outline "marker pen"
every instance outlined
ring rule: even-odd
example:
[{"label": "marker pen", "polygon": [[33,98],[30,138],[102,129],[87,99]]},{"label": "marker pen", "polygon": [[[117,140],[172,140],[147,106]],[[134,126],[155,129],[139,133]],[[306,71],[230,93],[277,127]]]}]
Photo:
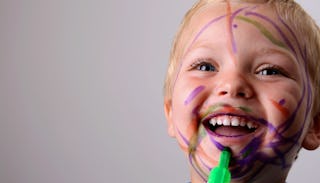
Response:
[{"label": "marker pen", "polygon": [[211,170],[208,178],[208,182],[206,183],[230,183],[231,178],[231,174],[228,168],[231,156],[231,151],[230,149],[226,147],[222,152],[220,156],[220,158],[219,165]]}]

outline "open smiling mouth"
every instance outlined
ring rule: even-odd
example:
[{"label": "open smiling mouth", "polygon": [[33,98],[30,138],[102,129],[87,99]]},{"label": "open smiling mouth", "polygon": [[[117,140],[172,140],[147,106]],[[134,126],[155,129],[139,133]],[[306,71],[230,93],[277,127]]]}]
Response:
[{"label": "open smiling mouth", "polygon": [[239,137],[247,135],[253,133],[258,129],[260,125],[256,122],[245,117],[242,116],[230,115],[223,114],[225,115],[218,115],[211,117],[208,119],[204,120],[203,125],[207,128],[208,132],[214,135],[224,137]]}]

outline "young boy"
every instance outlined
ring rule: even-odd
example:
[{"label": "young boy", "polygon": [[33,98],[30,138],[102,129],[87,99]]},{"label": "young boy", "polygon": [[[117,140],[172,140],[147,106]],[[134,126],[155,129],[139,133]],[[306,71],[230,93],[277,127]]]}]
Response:
[{"label": "young boy", "polygon": [[189,160],[192,183],[202,183],[207,181],[210,170],[218,164],[221,151],[226,147],[230,148],[232,156],[229,167],[233,183],[284,183],[291,166],[301,148],[312,150],[318,148],[320,141],[320,116],[319,87],[320,33],[318,27],[305,11],[296,3],[292,0],[200,0],[187,12],[173,45],[165,85],[165,94],[164,105],[169,134],[176,138]]}]

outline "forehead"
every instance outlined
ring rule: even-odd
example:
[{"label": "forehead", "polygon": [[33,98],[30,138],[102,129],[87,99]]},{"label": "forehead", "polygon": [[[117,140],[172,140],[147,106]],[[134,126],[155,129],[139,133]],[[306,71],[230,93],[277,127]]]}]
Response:
[{"label": "forehead", "polygon": [[246,24],[254,27],[262,33],[266,33],[265,37],[269,33],[276,33],[281,36],[288,33],[287,31],[283,29],[284,25],[279,24],[279,18],[276,12],[270,5],[266,4],[238,3],[214,2],[215,3],[208,4],[199,9],[192,17],[189,24],[185,29],[182,36],[181,42],[184,47],[182,52],[185,53],[188,49],[188,47],[192,46],[199,38],[204,32],[218,24],[220,31],[224,31],[224,37],[226,36],[225,32],[231,31],[232,26],[237,26],[237,22],[245,22]]}]

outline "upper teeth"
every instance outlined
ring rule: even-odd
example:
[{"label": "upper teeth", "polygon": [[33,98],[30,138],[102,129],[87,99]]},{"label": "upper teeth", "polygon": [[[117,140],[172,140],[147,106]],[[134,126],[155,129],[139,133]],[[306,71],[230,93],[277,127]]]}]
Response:
[{"label": "upper teeth", "polygon": [[258,128],[258,126],[257,124],[250,121],[247,121],[246,119],[234,116],[219,116],[210,119],[209,123],[214,126],[218,125],[229,126],[242,126],[242,127],[246,126],[250,129],[254,128]]}]

